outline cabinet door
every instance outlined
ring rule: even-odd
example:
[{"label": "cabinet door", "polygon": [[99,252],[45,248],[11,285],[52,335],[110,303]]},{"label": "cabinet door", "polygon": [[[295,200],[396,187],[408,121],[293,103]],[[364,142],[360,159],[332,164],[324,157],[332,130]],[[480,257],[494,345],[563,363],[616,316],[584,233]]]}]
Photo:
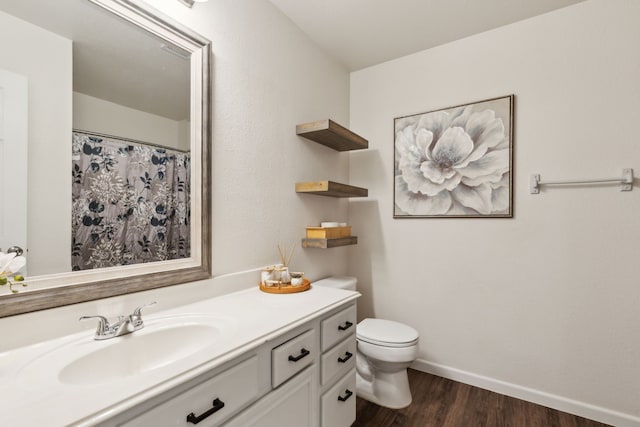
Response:
[{"label": "cabinet door", "polygon": [[355,393],[356,381],[355,368],[322,395],[321,401],[322,427],[349,427],[355,421],[356,411],[356,398]]},{"label": "cabinet door", "polygon": [[316,427],[318,415],[317,409],[313,403],[313,388],[312,383],[314,371],[318,368],[314,365],[302,372],[281,387],[270,393],[252,406],[228,422],[224,427]]}]

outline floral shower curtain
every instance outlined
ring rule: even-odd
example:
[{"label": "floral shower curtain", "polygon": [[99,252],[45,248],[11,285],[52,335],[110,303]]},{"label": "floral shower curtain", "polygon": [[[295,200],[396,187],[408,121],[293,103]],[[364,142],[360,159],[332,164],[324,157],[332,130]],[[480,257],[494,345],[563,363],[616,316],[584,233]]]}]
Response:
[{"label": "floral shower curtain", "polygon": [[131,141],[74,131],[73,136],[72,188],[73,200],[72,225],[72,267],[73,271],[190,257],[190,153],[144,145]]}]

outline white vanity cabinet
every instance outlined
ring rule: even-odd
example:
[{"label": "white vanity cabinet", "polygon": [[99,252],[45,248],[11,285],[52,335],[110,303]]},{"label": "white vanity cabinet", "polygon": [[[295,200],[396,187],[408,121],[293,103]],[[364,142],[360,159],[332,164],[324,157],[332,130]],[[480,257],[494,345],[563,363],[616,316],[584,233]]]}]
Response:
[{"label": "white vanity cabinet", "polygon": [[225,427],[349,427],[355,420],[355,360],[356,340],[355,336],[356,304],[354,302],[337,308],[306,325],[309,329],[301,333],[299,329],[288,335],[293,337],[272,349],[272,391],[254,405],[230,421]]},{"label": "white vanity cabinet", "polygon": [[107,426],[141,427],[152,426],[172,426],[279,427],[349,427],[355,419],[355,325],[356,301],[350,301],[285,332],[271,336],[256,348],[189,382],[181,385],[103,424]]},{"label": "white vanity cabinet", "polygon": [[[87,330],[12,350],[1,355],[11,370],[0,371],[0,392],[9,411],[0,411],[0,426],[24,427],[73,425],[79,427],[157,427],[219,427],[349,427],[355,418],[355,333],[357,292],[318,286],[307,291],[282,295],[265,293],[255,287],[151,314],[146,318],[143,330],[109,340],[94,340],[92,331]],[[62,375],[70,369],[83,373],[71,377]]]}]

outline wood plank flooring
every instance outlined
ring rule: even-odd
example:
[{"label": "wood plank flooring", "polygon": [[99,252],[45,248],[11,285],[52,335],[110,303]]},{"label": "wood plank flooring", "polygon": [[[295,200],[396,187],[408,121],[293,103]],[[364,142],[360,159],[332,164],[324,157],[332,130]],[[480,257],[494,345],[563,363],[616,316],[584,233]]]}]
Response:
[{"label": "wood plank flooring", "polygon": [[413,402],[409,407],[398,410],[387,409],[371,403],[363,399],[357,398],[357,417],[352,427],[560,427],[606,427],[604,424],[514,398],[425,373],[409,369],[409,379],[412,392]]}]

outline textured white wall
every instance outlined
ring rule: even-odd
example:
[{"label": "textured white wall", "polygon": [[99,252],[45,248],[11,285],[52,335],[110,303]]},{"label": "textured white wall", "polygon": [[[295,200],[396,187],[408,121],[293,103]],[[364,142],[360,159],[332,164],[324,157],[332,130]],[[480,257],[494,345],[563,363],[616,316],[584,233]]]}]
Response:
[{"label": "textured white wall", "polygon": [[68,271],[71,264],[71,254],[69,248],[71,225],[70,219],[71,211],[71,128],[72,48],[71,41],[11,16],[0,11],[0,67],[28,77],[28,124],[28,216],[27,221],[28,237],[28,270],[30,275]]},{"label": "textured white wall", "polygon": [[330,117],[347,125],[349,118],[349,76],[345,69],[327,56],[272,4],[265,0],[236,1],[227,0],[198,3],[190,10],[174,0],[149,0],[150,4],[192,28],[213,42],[213,259],[214,275],[229,274],[279,261],[276,244],[288,247],[295,242],[297,247],[291,266],[313,278],[347,271],[346,248],[327,250],[302,249],[299,244],[307,226],[332,217],[346,218],[348,206],[347,200],[295,194],[295,181],[330,179],[345,183],[348,178],[348,156],[295,136],[295,124]]},{"label": "textured white wall", "polygon": [[[359,289],[364,295],[359,302],[361,317],[373,315],[405,322],[419,330],[422,365],[448,373],[458,370],[490,380],[553,395],[568,402],[573,399],[585,414],[590,406],[601,416],[640,424],[639,334],[640,292],[639,281],[640,187],[622,193],[615,186],[544,190],[540,195],[528,194],[529,174],[540,173],[543,179],[616,177],[624,166],[634,168],[640,175],[640,146],[637,129],[640,106],[640,54],[640,2],[633,0],[593,0],[351,74],[351,128],[370,140],[370,150],[351,154],[350,182],[369,187],[369,199],[350,202],[350,221],[361,230],[358,246],[351,248],[349,273],[360,278]],[[509,219],[393,219],[393,118],[515,93],[515,218]]]},{"label": "textured white wall", "polygon": [[330,117],[341,123],[349,124],[349,76],[346,70],[324,54],[267,0],[217,0],[187,8],[174,0],[156,0],[148,2],[213,42],[213,152],[212,156],[213,256],[214,279],[8,318],[0,319],[1,330],[19,328],[20,332],[4,338],[0,344],[0,350],[85,328],[89,332],[96,326],[88,322],[77,322],[79,314],[102,314],[110,316],[126,313],[142,302],[157,300],[159,304],[150,310],[158,310],[257,285],[259,280],[259,268],[279,261],[276,244],[298,246],[290,266],[314,279],[332,274],[345,274],[347,266],[347,247],[324,250],[302,249],[299,244],[307,226],[331,218],[347,218],[347,200],[295,194],[295,181],[326,179],[344,182],[348,179],[348,156],[295,136],[295,124]]}]

